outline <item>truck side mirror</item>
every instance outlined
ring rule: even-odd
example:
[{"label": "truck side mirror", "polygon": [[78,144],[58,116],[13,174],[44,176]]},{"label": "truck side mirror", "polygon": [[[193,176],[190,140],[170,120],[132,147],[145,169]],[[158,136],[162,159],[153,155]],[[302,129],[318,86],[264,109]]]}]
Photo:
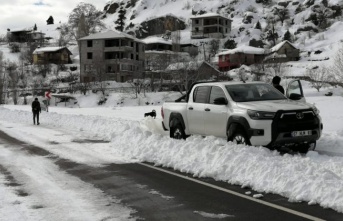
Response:
[{"label": "truck side mirror", "polygon": [[226,98],[224,97],[219,97],[214,99],[214,104],[219,105],[224,105],[228,104],[228,102]]},{"label": "truck side mirror", "polygon": [[294,93],[292,93],[289,95],[289,99],[294,100],[300,100],[302,97],[302,95]]}]

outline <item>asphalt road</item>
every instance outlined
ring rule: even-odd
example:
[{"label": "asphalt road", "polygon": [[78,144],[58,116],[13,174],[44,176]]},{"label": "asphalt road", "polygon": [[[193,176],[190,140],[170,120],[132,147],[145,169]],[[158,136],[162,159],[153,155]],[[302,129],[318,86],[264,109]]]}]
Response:
[{"label": "asphalt road", "polygon": [[[7,144],[12,144],[28,154],[44,156],[52,160],[63,170],[70,174],[75,176],[88,183],[93,184],[95,188],[101,189],[106,194],[111,195],[121,200],[122,203],[136,210],[135,216],[148,221],[162,221],[166,220],[177,221],[193,221],[212,220],[222,218],[219,220],[276,220],[281,221],[285,220],[289,221],[304,220],[343,220],[343,214],[314,205],[310,206],[305,203],[291,203],[281,196],[272,194],[263,194],[263,198],[257,199],[251,196],[257,192],[222,182],[219,182],[212,179],[203,179],[193,178],[191,174],[186,174],[174,171],[169,168],[159,168],[147,163],[135,164],[111,164],[104,167],[91,167],[87,165],[79,164],[59,157],[39,147],[26,144],[0,131],[0,139]],[[248,191],[252,191],[252,194],[244,194]]]}]

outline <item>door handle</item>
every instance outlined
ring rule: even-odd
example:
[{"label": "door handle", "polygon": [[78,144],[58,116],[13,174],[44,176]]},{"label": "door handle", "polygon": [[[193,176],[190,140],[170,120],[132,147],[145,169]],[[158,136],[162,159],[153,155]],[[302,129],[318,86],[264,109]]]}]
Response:
[{"label": "door handle", "polygon": [[192,110],[193,110],[193,107],[190,107],[187,109]]},{"label": "door handle", "polygon": [[206,108],[205,111],[210,111],[210,109],[208,108]]}]

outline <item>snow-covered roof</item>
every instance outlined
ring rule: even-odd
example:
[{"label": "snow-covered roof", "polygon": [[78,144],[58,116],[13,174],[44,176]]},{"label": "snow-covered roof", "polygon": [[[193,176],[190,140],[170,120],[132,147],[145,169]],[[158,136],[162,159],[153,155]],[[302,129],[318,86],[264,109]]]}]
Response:
[{"label": "snow-covered roof", "polygon": [[12,29],[8,32],[14,33],[12,32],[29,32],[33,30],[29,28],[19,28],[17,29]]},{"label": "snow-covered roof", "polygon": [[203,62],[204,61],[191,61],[189,62],[183,62],[173,63],[169,65],[166,69],[168,71],[174,71],[182,69],[192,70],[196,70],[200,67]]},{"label": "snow-covered roof", "polygon": [[281,42],[270,49],[271,52],[274,52],[279,50],[283,45],[287,43],[291,45],[292,47],[297,48],[295,46],[288,41],[287,40],[282,42]]},{"label": "snow-covered roof", "polygon": [[144,43],[149,44],[158,43],[172,45],[172,41],[171,40],[167,40],[161,37],[155,36],[152,36],[148,37],[142,40]]},{"label": "snow-covered roof", "polygon": [[195,18],[199,18],[214,17],[220,17],[231,20],[226,16],[222,15],[221,15],[217,13],[205,13],[207,14],[198,15],[190,17],[191,19]]},{"label": "snow-covered roof", "polygon": [[234,54],[238,53],[251,54],[267,54],[268,52],[268,50],[266,49],[260,48],[249,46],[244,45],[239,47],[238,47],[234,49],[225,51],[218,54],[219,55]]},{"label": "snow-covered roof", "polygon": [[136,41],[142,42],[142,41],[128,34],[121,32],[113,30],[112,30],[105,32],[101,33],[97,33],[89,35],[85,37],[78,39],[81,40],[87,40],[104,39],[123,38],[127,38],[132,39]]},{"label": "snow-covered roof", "polygon": [[43,47],[41,48],[36,48],[33,52],[33,54],[41,54],[45,52],[55,52],[65,48],[66,49],[71,53],[67,47]]}]

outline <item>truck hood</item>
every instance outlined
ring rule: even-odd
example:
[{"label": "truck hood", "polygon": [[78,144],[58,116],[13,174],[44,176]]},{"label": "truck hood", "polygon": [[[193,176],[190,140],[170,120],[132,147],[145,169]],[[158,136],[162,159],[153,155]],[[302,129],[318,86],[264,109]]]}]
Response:
[{"label": "truck hood", "polygon": [[308,109],[313,107],[311,104],[297,101],[290,100],[286,99],[288,100],[275,100],[269,101],[271,100],[265,101],[244,102],[238,102],[236,103],[238,107],[253,110],[275,112],[279,110],[286,110],[284,111],[291,110],[295,110]]}]

